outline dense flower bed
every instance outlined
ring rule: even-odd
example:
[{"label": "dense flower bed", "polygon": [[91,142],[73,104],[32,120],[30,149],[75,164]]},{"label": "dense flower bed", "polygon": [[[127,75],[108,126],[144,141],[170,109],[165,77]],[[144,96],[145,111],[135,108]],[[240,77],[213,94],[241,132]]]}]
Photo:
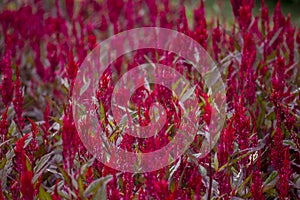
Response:
[{"label": "dense flower bed", "polygon": [[[142,199],[229,199],[233,197],[245,199],[300,199],[300,72],[299,68],[300,32],[291,22],[291,16],[283,16],[278,2],[272,16],[262,0],[258,16],[252,14],[254,0],[231,0],[232,8],[235,19],[233,23],[221,18],[206,19],[204,1],[199,2],[192,12],[187,14],[184,2],[145,0],[114,0],[100,1],[94,0],[76,1],[72,0],[56,1],[29,0],[23,1],[1,3],[0,12],[1,97],[0,106],[0,199]],[[189,36],[202,45],[216,61],[227,87],[226,92],[226,122],[218,143],[205,158],[198,158],[197,149],[201,144],[201,138],[196,137],[189,151],[169,166],[157,171],[137,174],[120,172],[105,166],[96,159],[86,150],[79,137],[73,120],[71,99],[74,82],[80,65],[89,52],[100,42],[117,33],[130,29],[145,26],[156,26],[176,30]],[[132,97],[132,101],[139,113],[136,117],[141,124],[149,124],[149,105],[158,98],[167,109],[167,119],[176,126],[180,117],[176,110],[178,103],[165,88],[155,87],[152,91],[142,88]],[[166,52],[149,50],[132,52],[130,68],[157,58],[162,63],[169,64],[173,62],[174,57]],[[100,88],[96,96],[105,111],[109,109],[110,95],[113,89],[112,70],[107,70],[99,83]],[[200,81],[195,93],[204,101],[204,122],[209,123],[210,115],[210,102],[203,85]],[[169,139],[154,138],[143,145],[145,152],[152,151],[168,142]],[[119,146],[130,151],[137,142],[144,143],[125,136]],[[187,76],[193,76],[189,65],[183,62],[176,62],[176,70],[189,72]],[[113,64],[119,68],[125,59],[120,58]]]}]

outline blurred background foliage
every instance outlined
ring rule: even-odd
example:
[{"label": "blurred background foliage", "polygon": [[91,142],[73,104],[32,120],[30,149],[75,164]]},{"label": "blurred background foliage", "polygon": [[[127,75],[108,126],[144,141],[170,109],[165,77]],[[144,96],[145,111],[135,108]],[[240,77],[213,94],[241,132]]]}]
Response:
[{"label": "blurred background foliage", "polygon": [[[230,2],[230,0],[205,0],[206,10],[206,14],[210,19],[212,15],[213,16],[218,16],[221,22],[226,20],[227,22],[230,21],[233,23],[233,19],[232,8]],[[297,27],[300,27],[300,0],[280,0],[282,12],[286,15],[291,14],[292,18],[291,18]],[[270,13],[271,14],[272,14],[276,5],[278,1],[279,0],[265,0],[265,3],[269,9]],[[261,4],[261,0],[255,0],[255,7],[253,13],[255,14],[259,14],[260,12]],[[192,10],[199,2],[199,0],[191,0],[189,4],[186,6]]]},{"label": "blurred background foliage", "polygon": [[[233,23],[232,6],[231,8],[230,0],[205,0],[206,16],[211,18],[211,16],[218,16],[221,22],[229,22]],[[282,12],[286,15],[291,14],[292,18],[292,22],[300,28],[300,0],[269,0],[265,0],[265,3],[269,9],[271,15],[272,14],[277,3],[279,1],[281,2],[281,8]],[[13,1],[9,0],[0,0],[0,5],[0,11],[8,8],[5,6],[1,6],[2,5],[7,5],[12,10],[16,9],[16,4],[18,5],[24,0],[17,0]],[[199,0],[185,0],[186,7],[187,11],[187,15],[192,15],[192,11],[195,7],[199,5]],[[261,0],[255,0],[255,7],[253,11],[254,14],[259,14],[261,6]],[[179,0],[173,0],[173,4],[178,4]],[[104,0],[102,0],[95,0],[100,2]],[[11,2],[8,5],[7,2]],[[83,0],[76,0],[81,1]],[[47,0],[44,1],[47,2]]]}]

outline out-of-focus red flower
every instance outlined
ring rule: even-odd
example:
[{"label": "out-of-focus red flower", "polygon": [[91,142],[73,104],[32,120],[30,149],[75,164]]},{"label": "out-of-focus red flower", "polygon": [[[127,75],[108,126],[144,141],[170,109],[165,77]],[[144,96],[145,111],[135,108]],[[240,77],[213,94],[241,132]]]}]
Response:
[{"label": "out-of-focus red flower", "polygon": [[188,23],[186,15],[186,11],[184,6],[181,6],[180,11],[180,15],[178,19],[177,20],[177,29],[178,31],[183,33],[189,36],[190,36],[190,32],[189,30]]},{"label": "out-of-focus red flower", "polygon": [[119,0],[113,1],[107,0],[107,4],[109,17],[111,22],[115,24],[117,22],[120,15],[124,7],[124,3],[123,0]]},{"label": "out-of-focus red flower", "polygon": [[220,27],[219,21],[217,21],[217,27],[214,28],[212,32],[212,44],[213,48],[214,58],[216,61],[219,60],[219,55],[221,52],[220,46],[222,35],[222,33]]},{"label": "out-of-focus red flower", "polygon": [[103,15],[102,14],[99,28],[101,31],[106,31],[108,27],[108,25],[106,17]]},{"label": "out-of-focus red flower", "polygon": [[234,15],[238,22],[240,27],[243,32],[246,31],[250,24],[252,19],[252,11],[254,4],[254,0],[231,0],[231,3]]},{"label": "out-of-focus red flower", "polygon": [[74,0],[65,0],[66,9],[69,17],[70,17],[71,20],[73,18],[74,4]]},{"label": "out-of-focus red flower", "polygon": [[88,37],[88,45],[90,50],[92,50],[96,45],[96,40],[97,40],[95,35],[93,34],[89,34]]},{"label": "out-of-focus red flower", "polygon": [[263,31],[266,31],[264,32],[268,33],[270,28],[269,27],[270,20],[269,17],[269,12],[268,8],[265,6],[265,2],[266,1],[262,0],[261,13],[261,20]]},{"label": "out-of-focus red flower", "polygon": [[[2,102],[7,106],[10,104],[13,98],[13,87],[12,72],[11,51],[10,49],[6,49],[5,53],[0,63],[2,76],[2,83],[1,88]],[[6,44],[6,47],[9,47],[9,44]]]},{"label": "out-of-focus red flower", "polygon": [[195,23],[194,28],[195,29],[194,36],[195,40],[200,43],[205,50],[207,47],[207,40],[208,36],[206,28],[207,28],[206,20],[205,15],[204,3],[203,0],[201,0],[201,2],[199,8],[194,11],[194,19]]},{"label": "out-of-focus red flower", "polygon": [[59,61],[57,45],[53,44],[55,43],[48,42],[47,47],[47,58],[50,64],[50,65],[47,69],[47,77],[46,75],[47,80],[52,81],[56,80],[55,79],[55,73],[57,66],[58,68]]}]

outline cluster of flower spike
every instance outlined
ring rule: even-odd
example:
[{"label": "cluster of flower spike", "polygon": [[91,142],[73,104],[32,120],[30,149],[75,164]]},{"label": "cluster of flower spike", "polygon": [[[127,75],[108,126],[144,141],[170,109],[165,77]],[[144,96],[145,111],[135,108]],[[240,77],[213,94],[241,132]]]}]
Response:
[{"label": "cluster of flower spike", "polygon": [[[5,1],[0,6],[0,72],[1,76],[0,127],[0,199],[33,199],[38,196],[42,199],[81,199],[97,198],[118,199],[207,199],[215,198],[226,199],[233,197],[260,199],[277,197],[296,199],[300,197],[296,182],[299,177],[300,147],[299,141],[300,79],[299,63],[300,43],[300,31],[292,24],[290,15],[286,17],[281,11],[279,1],[271,16],[263,0],[258,15],[253,15],[254,0],[231,0],[234,22],[216,18],[208,19],[205,14],[205,6],[203,0],[194,5],[190,2],[182,0],[178,3],[167,0],[117,0],[53,1],[31,0],[17,2]],[[176,30],[189,36],[203,46],[215,60],[226,84],[227,107],[226,122],[217,145],[206,158],[198,158],[197,151],[201,146],[201,136],[196,136],[188,151],[171,165],[157,171],[140,174],[122,173],[103,165],[87,152],[80,140],[74,123],[71,99],[74,84],[80,65],[88,54],[98,43],[117,33],[134,28],[146,26],[155,26]],[[128,151],[147,152],[155,151],[170,142],[181,119],[178,99],[174,98],[171,91],[159,85],[154,85],[149,88],[141,87],[131,97],[131,107],[136,110],[137,123],[143,126],[151,124],[149,107],[155,102],[160,102],[166,111],[167,123],[160,131],[157,137],[142,140],[126,134],[121,136],[118,130],[110,136],[108,120],[111,97],[114,87],[114,74],[120,76],[123,72],[150,61],[171,66],[198,85],[195,92],[203,109],[203,119],[199,119],[199,123],[210,124],[211,112],[210,99],[200,78],[184,60],[176,57],[173,53],[150,49],[142,49],[118,58],[104,74],[99,81],[99,88],[96,93],[98,103],[106,113],[99,122],[105,130],[111,142]]]}]

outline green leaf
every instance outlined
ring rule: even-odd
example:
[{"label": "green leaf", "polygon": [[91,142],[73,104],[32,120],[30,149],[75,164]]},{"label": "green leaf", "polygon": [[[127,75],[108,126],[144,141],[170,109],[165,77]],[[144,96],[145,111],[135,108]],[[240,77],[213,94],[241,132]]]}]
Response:
[{"label": "green leaf", "polygon": [[100,106],[99,104],[100,110],[100,120],[105,119],[106,115],[105,116],[105,111],[104,107],[102,103],[102,101],[99,102]]},{"label": "green leaf", "polygon": [[189,87],[188,89],[189,85],[188,83],[182,92],[180,96],[181,97],[180,100],[182,102],[184,102],[192,96],[192,93],[193,95],[196,88],[196,86],[194,86],[190,88]]},{"label": "green leaf", "polygon": [[169,184],[172,179],[174,174],[177,170],[179,167],[181,163],[181,159],[179,159],[176,164],[177,165],[173,165],[170,169],[170,171],[169,180],[168,178]]},{"label": "green leaf", "polygon": [[269,176],[265,181],[263,184],[264,185],[266,185],[272,181],[278,176],[278,172],[276,171],[272,171],[272,172]]},{"label": "green leaf", "polygon": [[15,130],[17,130],[17,126],[14,120],[12,120],[10,126],[8,130],[8,134],[11,136],[14,136],[19,132]]},{"label": "green leaf", "polygon": [[3,158],[0,163],[0,170],[4,168],[5,165],[7,160],[6,157],[3,157]]},{"label": "green leaf", "polygon": [[71,199],[69,195],[64,191],[62,190],[58,190],[58,192],[59,196],[63,198],[64,199],[70,200]]},{"label": "green leaf", "polygon": [[62,167],[58,167],[61,173],[64,178],[64,181],[68,184],[66,185],[71,186],[71,181],[68,174],[67,173]]},{"label": "green leaf", "polygon": [[214,166],[214,168],[217,172],[219,164],[218,160],[217,153],[215,153],[214,158],[214,164],[213,162]]},{"label": "green leaf", "polygon": [[89,78],[86,82],[85,80],[85,83],[81,89],[80,90],[80,96],[87,90],[90,84],[91,80]]},{"label": "green leaf", "polygon": [[250,174],[239,186],[237,190],[237,192],[241,191],[244,187],[250,180],[252,178],[252,174]]},{"label": "green leaf", "polygon": [[51,196],[48,192],[47,193],[41,185],[39,188],[39,195],[38,195],[40,200],[52,200],[52,197]]},{"label": "green leaf", "polygon": [[83,197],[84,189],[83,182],[81,177],[79,177],[78,180],[78,184],[79,194],[81,198]]},{"label": "green leaf", "polygon": [[34,169],[35,172],[39,172],[45,165],[49,165],[49,161],[53,152],[49,153],[45,155],[40,159],[37,161]]},{"label": "green leaf", "polygon": [[84,192],[84,197],[87,198],[91,195],[93,195],[93,198],[91,199],[106,199],[106,186],[108,182],[112,179],[112,176],[110,174],[109,176],[103,177],[100,178],[94,181],[88,186]]},{"label": "green leaf", "polygon": [[95,156],[89,160],[81,167],[80,174],[83,175],[84,175],[88,167],[92,166],[96,158]]},{"label": "green leaf", "polygon": [[34,183],[40,175],[44,170],[43,169],[47,168],[47,166],[52,162],[49,162],[50,159],[53,153],[52,151],[51,153],[49,153],[45,155],[40,159],[36,162],[36,165],[34,169],[35,175],[33,178],[34,180]]}]

